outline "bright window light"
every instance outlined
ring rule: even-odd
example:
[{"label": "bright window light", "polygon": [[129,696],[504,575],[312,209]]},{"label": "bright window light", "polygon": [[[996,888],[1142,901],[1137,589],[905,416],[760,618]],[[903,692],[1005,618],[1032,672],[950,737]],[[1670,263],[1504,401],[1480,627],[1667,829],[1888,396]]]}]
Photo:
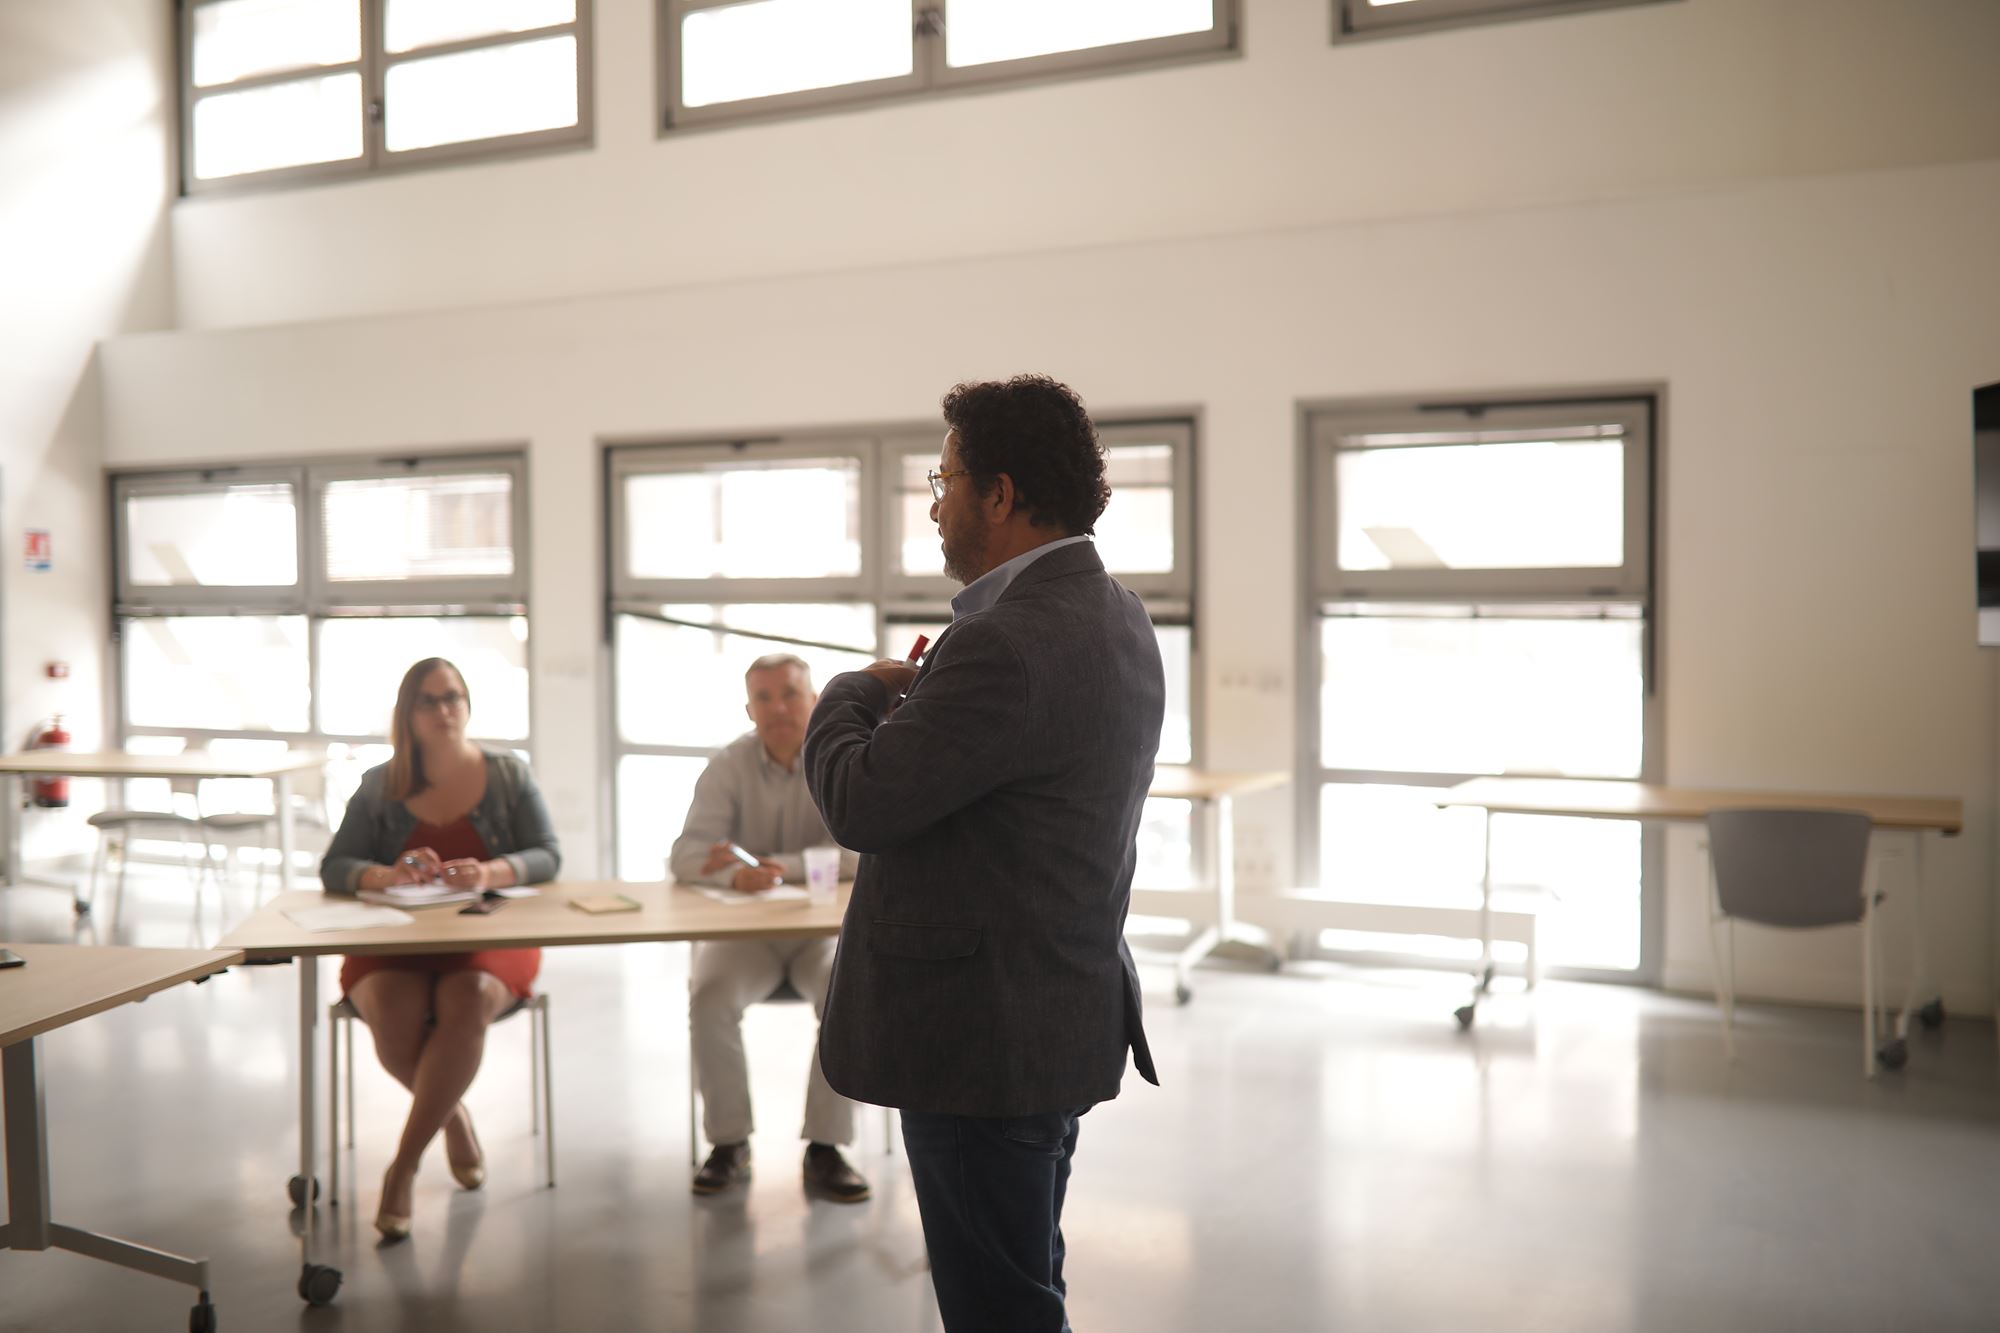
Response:
[{"label": "bright window light", "polygon": [[298,582],[296,518],[292,486],[284,484],[229,487],[190,494],[134,496],[126,501],[124,530],[127,579],[135,587],[293,586]]},{"label": "bright window light", "polygon": [[1624,443],[1616,438],[1369,448],[1340,452],[1335,466],[1340,502],[1339,563],[1346,570],[1602,568],[1620,567],[1624,558]]},{"label": "bright window light", "polygon": [[342,73],[206,96],[195,101],[193,119],[195,174],[202,179],[215,179],[290,166],[355,159],[362,155],[361,77],[357,72]]},{"label": "bright window light", "polygon": [[1106,452],[1106,471],[1112,494],[1107,507],[1096,523],[1095,541],[1108,571],[1114,574],[1161,573],[1174,569],[1175,551],[1172,447],[1163,445],[1111,446]]},{"label": "bright window light", "polygon": [[667,877],[667,858],[684,825],[695,785],[708,764],[706,758],[628,753],[618,760],[616,783],[618,819],[617,873],[625,881],[656,882]]},{"label": "bright window light", "polygon": [[196,87],[207,87],[261,75],[354,62],[360,60],[360,11],[357,0],[226,0],[198,6],[193,11],[193,77]]},{"label": "bright window light", "polygon": [[690,108],[910,75],[913,69],[912,13],[909,0],[754,0],[744,3],[694,11],[683,18],[680,48],[682,105]]},{"label": "bright window light", "polygon": [[1321,620],[1323,762],[1328,768],[1463,774],[1532,773],[1575,777],[1638,778],[1643,750],[1642,622],[1636,619],[1528,619],[1345,615]]},{"label": "bright window light", "polygon": [[853,576],[862,570],[859,526],[860,462],[850,458],[816,458],[755,467],[729,467],[634,476],[625,485],[630,573],[635,578],[700,579]]},{"label": "bright window light", "polygon": [[[744,673],[755,659],[770,653],[793,653],[807,662],[815,688],[839,672],[857,669],[876,659],[875,609],[872,605],[843,603],[806,604],[670,605],[661,609],[681,625],[628,615],[619,622],[617,664],[619,730],[626,741],[642,744],[719,747],[748,730]],[[804,647],[757,637],[766,633],[832,645],[854,645],[851,651]],[[723,626],[748,633],[714,632],[694,625]]]},{"label": "bright window light", "polygon": [[497,34],[522,32],[574,22],[576,0],[386,0],[385,47],[390,53],[401,53],[428,46]]},{"label": "bright window light", "polygon": [[512,477],[505,473],[428,475],[331,481],[325,486],[321,505],[326,578],[331,582],[451,578],[504,578],[513,573],[512,520]]},{"label": "bright window light", "polygon": [[[1537,910],[1543,917],[1543,964],[1621,969],[1638,967],[1641,932],[1641,827],[1638,822],[1502,815],[1493,818],[1493,867],[1496,908]],[[1485,863],[1484,822],[1477,809],[1438,809],[1439,787],[1330,783],[1321,788],[1321,885],[1343,900],[1465,908],[1477,907]],[[1360,935],[1344,938],[1339,947],[1432,952],[1395,937]],[[1460,939],[1439,951],[1447,956],[1476,957],[1477,942]]]},{"label": "bright window light", "polygon": [[387,71],[385,142],[391,152],[575,126],[578,120],[576,37],[566,35],[396,63]]},{"label": "bright window light", "polygon": [[309,691],[306,619],[300,616],[219,616],[130,618],[122,626],[126,720],[130,725],[234,731],[257,730],[296,732],[307,730]]},{"label": "bright window light", "polygon": [[1212,30],[1215,24],[1214,0],[951,0],[946,31],[946,59],[952,67],[964,67]]},{"label": "bright window light", "polygon": [[329,617],[319,630],[320,673],[317,705],[321,730],[335,735],[387,735],[399,681],[411,664],[431,656],[445,657],[461,670],[472,698],[467,734],[479,738],[519,740],[529,735],[529,677],[527,661],[527,620],[519,617]]}]

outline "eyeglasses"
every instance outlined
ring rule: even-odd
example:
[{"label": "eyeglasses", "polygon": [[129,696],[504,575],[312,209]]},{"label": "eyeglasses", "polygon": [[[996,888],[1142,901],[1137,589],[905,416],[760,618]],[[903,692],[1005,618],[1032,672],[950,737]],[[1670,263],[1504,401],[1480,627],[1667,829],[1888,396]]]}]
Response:
[{"label": "eyeglasses", "polygon": [[934,470],[927,471],[927,478],[935,500],[942,501],[945,491],[944,483],[955,477],[970,474],[971,469],[961,469],[942,471]]},{"label": "eyeglasses", "polygon": [[453,690],[440,694],[431,694],[427,692],[420,692],[415,696],[414,705],[417,711],[432,709],[454,710],[467,703],[467,695],[460,691]]}]

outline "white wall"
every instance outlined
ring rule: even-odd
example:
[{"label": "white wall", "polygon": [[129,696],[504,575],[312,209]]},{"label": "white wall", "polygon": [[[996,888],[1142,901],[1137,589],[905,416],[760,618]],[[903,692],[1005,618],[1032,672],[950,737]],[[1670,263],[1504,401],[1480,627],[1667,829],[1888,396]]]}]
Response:
[{"label": "white wall", "polygon": [[[1194,402],[1204,413],[1199,571],[1209,763],[1221,767],[1290,767],[1296,711],[1295,405],[1304,398],[1659,381],[1667,386],[1661,574],[1668,779],[1688,783],[1953,794],[1968,800],[1969,834],[1928,849],[1934,962],[1954,1008],[1988,1007],[1991,682],[1972,641],[1969,391],[2000,368],[2000,161],[1745,184],[1670,196],[926,264],[454,312],[122,338],[105,347],[109,458],[114,465],[432,446],[526,437],[531,443],[537,759],[579,874],[600,834],[598,437],[925,418],[953,380],[1038,366],[1075,383],[1099,412]],[[1792,937],[1743,950],[1749,993],[1837,998],[1855,993],[1846,940]],[[1670,862],[1669,981],[1705,978],[1701,861],[1677,834]],[[1290,848],[1290,805],[1283,797],[1244,809],[1249,841]],[[1277,690],[1224,688],[1223,682],[1266,678]]]},{"label": "white wall", "polygon": [[[1994,672],[1972,647],[1969,388],[2000,377],[2000,207],[2000,7],[1989,0],[1689,0],[1332,48],[1324,0],[1246,0],[1244,58],[656,140],[651,131],[651,3],[599,0],[598,148],[511,163],[179,204],[172,230],[183,332],[117,339],[104,348],[107,457],[115,466],[528,440],[531,480],[537,760],[576,870],[587,874],[603,833],[599,438],[928,419],[951,381],[1037,366],[1074,382],[1098,411],[1196,405],[1203,415],[1200,574],[1208,764],[1290,768],[1297,714],[1296,404],[1326,397],[1639,383],[1665,384],[1661,580],[1667,776],[1676,782],[1953,794],[1968,801],[1968,835],[1927,849],[1934,959],[1953,1007],[1985,1009],[1991,996]],[[1791,936],[1745,944],[1742,982],[1750,993],[1836,999],[1856,993],[1846,939]],[[1701,861],[1679,833],[1670,840],[1667,980],[1705,981]],[[1292,804],[1279,794],[1242,811],[1244,857],[1291,881]]]},{"label": "white wall", "polygon": [[[0,596],[4,596],[0,677],[4,682],[5,748],[18,748],[32,722],[60,710],[82,745],[94,745],[106,735],[108,580],[100,405],[94,347],[100,337],[171,324],[172,302],[166,226],[173,109],[170,7],[147,0],[8,0],[0,10]],[[76,822],[36,817],[27,827],[29,856],[60,849],[76,838]],[[28,573],[22,560],[23,532],[32,527],[52,532],[53,570]],[[65,682],[46,679],[42,666],[53,659],[68,662],[73,674]]]},{"label": "white wall", "polygon": [[1971,0],[1687,0],[1419,36],[1330,44],[1330,0],[1243,0],[1243,58],[657,138],[654,123],[654,0],[598,0],[598,146],[592,151],[336,186],[191,201],[177,209],[173,235],[184,325],[205,328],[471,306],[663,286],[1419,215],[1575,203],[1792,175],[1983,158],[2000,153],[2000,107],[1991,62],[2000,45],[2000,3]]}]

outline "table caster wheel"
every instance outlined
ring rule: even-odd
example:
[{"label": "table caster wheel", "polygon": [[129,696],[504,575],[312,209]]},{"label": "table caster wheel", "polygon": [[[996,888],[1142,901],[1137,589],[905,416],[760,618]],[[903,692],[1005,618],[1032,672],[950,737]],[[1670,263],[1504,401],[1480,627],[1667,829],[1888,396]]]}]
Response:
[{"label": "table caster wheel", "polygon": [[1466,1005],[1454,1010],[1454,1016],[1461,1031],[1469,1030],[1473,1025],[1476,1014],[1476,1007],[1472,1005]]},{"label": "table caster wheel", "polygon": [[[288,1180],[288,1197],[295,1208],[303,1207],[305,1203],[306,1184],[305,1177],[294,1175]],[[320,1184],[315,1176],[311,1182],[311,1193],[313,1201],[318,1202],[320,1195]]]},{"label": "table caster wheel", "polygon": [[341,1284],[342,1274],[339,1269],[328,1266],[307,1263],[303,1267],[298,1286],[299,1296],[312,1307],[323,1307],[332,1304]]},{"label": "table caster wheel", "polygon": [[1176,1004],[1183,1007],[1191,1001],[1193,993],[1190,987],[1183,983],[1176,983],[1174,992]]},{"label": "table caster wheel", "polygon": [[1918,1014],[1919,1020],[1924,1028],[1933,1030],[1941,1027],[1946,1019],[1942,998],[1935,998],[1919,1008]]},{"label": "table caster wheel", "polygon": [[1902,1069],[1906,1065],[1908,1057],[1907,1045],[1905,1039],[1899,1037],[1890,1040],[1878,1049],[1877,1056],[1879,1063],[1886,1069],[1893,1071]]},{"label": "table caster wheel", "polygon": [[215,1306],[210,1302],[208,1293],[204,1291],[200,1295],[199,1303],[192,1308],[189,1321],[189,1333],[216,1333],[217,1326]]},{"label": "table caster wheel", "polygon": [[91,904],[87,901],[79,898],[73,900],[73,914],[79,917],[89,915],[91,911]]},{"label": "table caster wheel", "polygon": [[1263,966],[1266,973],[1276,974],[1281,971],[1284,960],[1282,956],[1274,952]]}]

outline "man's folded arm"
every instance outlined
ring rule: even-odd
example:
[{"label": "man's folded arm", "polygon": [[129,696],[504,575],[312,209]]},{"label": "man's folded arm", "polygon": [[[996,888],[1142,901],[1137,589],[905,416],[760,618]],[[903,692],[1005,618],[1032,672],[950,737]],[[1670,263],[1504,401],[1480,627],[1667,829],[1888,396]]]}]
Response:
[{"label": "man's folded arm", "polygon": [[1010,779],[1017,763],[1027,717],[1027,672],[1007,636],[974,621],[959,625],[911,693],[885,722],[892,695],[886,683],[861,672],[846,673],[828,682],[816,707],[803,752],[809,789],[834,839],[844,848],[871,854],[895,847]]}]

